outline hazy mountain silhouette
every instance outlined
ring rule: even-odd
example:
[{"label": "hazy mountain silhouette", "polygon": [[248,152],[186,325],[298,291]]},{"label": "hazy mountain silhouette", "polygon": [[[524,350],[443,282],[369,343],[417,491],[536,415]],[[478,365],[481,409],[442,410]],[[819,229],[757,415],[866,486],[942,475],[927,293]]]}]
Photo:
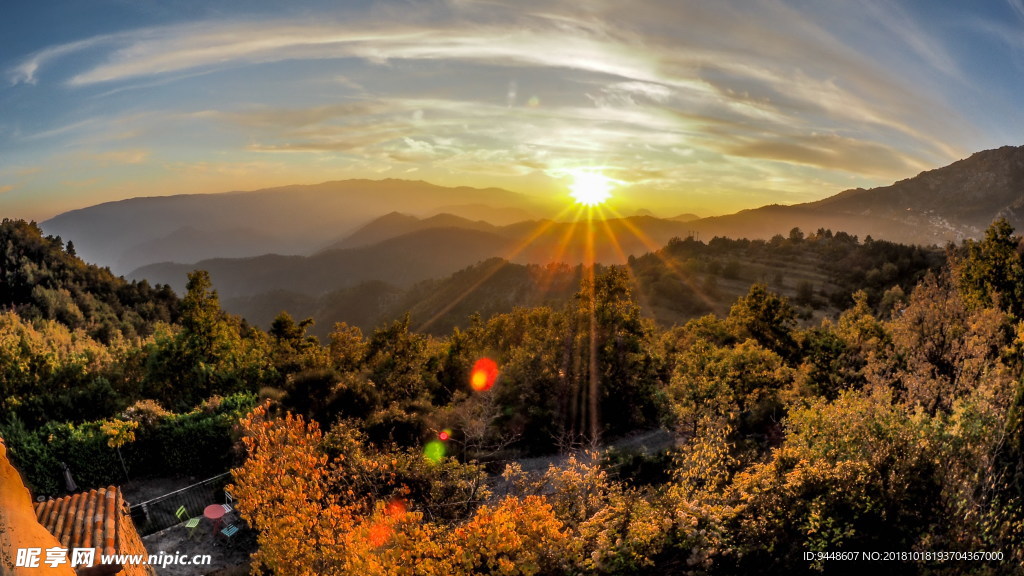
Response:
[{"label": "hazy mountain silhouette", "polygon": [[479,313],[484,317],[511,311],[514,307],[550,305],[561,306],[578,290],[581,269],[564,266],[529,266],[514,264],[498,258],[492,258],[460,270],[444,278],[427,280],[403,289],[378,281],[367,282],[333,291],[317,297],[285,291],[275,291],[257,295],[223,299],[224,308],[260,326],[269,327],[274,318],[284,309],[297,318],[313,317],[317,322],[311,332],[325,339],[332,330],[335,323],[341,321],[360,327],[366,333],[409,312],[414,329],[445,335],[456,325],[463,326],[470,314]]},{"label": "hazy mountain silhouette", "polygon": [[[864,290],[872,304],[881,302],[889,292],[892,306],[899,294],[909,292],[928,270],[936,270],[945,259],[942,249],[922,249],[883,241],[859,242],[848,234],[827,232],[799,237],[770,240],[716,240],[707,244],[690,239],[671,241],[661,249],[630,259],[628,265],[635,295],[645,315],[668,327],[708,313],[728,314],[730,306],[756,282],[768,283],[771,289],[792,299],[803,318],[815,322],[848,306],[855,291]],[[266,328],[283,309],[297,318],[313,317],[317,322],[312,332],[325,339],[337,322],[343,321],[368,331],[409,314],[413,329],[443,336],[457,326],[465,327],[473,313],[485,318],[521,307],[550,306],[558,308],[571,302],[585,271],[581,266],[517,264],[500,258],[490,258],[446,276],[402,287],[378,281],[364,282],[317,296],[281,290],[254,295],[223,299],[224,308]]]},{"label": "hazy mountain silhouette", "polygon": [[456,228],[489,232],[498,232],[498,227],[483,221],[474,221],[451,214],[444,213],[422,219],[409,215],[396,212],[392,212],[374,220],[360,228],[350,235],[327,246],[325,250],[360,247],[374,244],[384,240],[422,230],[436,228]]},{"label": "hazy mountain silhouette", "polygon": [[[607,264],[624,264],[629,257],[655,250],[672,238],[686,234],[690,224],[644,216],[588,222],[531,221],[500,227],[447,215],[422,219],[391,213],[372,222],[331,247],[307,257],[271,254],[244,258],[216,258],[188,264],[166,262],[144,266],[130,273],[129,277],[169,284],[177,290],[183,289],[188,271],[200,268],[209,271],[216,287],[224,297],[250,296],[274,290],[282,290],[309,295],[317,295],[374,279],[402,287],[431,278],[439,278],[491,257],[502,257],[519,264],[561,262],[574,265],[592,260]],[[376,243],[367,245],[372,239],[382,239]]]},{"label": "hazy mountain silhouette", "polygon": [[222,297],[248,296],[275,290],[282,290],[314,296],[374,279],[403,287],[429,278],[445,276],[469,265],[506,251],[509,242],[506,238],[482,231],[453,228],[435,228],[415,232],[381,242],[369,247],[327,250],[308,257],[273,254],[247,258],[220,258],[200,261],[194,264],[163,263],[145,266],[131,273],[130,277],[151,279],[162,278],[177,291],[183,290],[188,272],[195,269],[208,270],[216,288]]},{"label": "hazy mountain silhouette", "polygon": [[[357,180],[234,193],[125,200],[67,213],[44,223],[46,230],[74,240],[79,253],[92,261],[115,256],[121,266],[158,259],[180,263],[145,266],[130,275],[182,288],[187,270],[208,268],[224,296],[247,296],[280,289],[314,296],[374,279],[398,286],[443,276],[490,257],[502,257],[516,263],[581,262],[623,263],[628,257],[657,249],[672,238],[693,235],[706,241],[716,237],[767,239],[798,227],[809,233],[821,228],[907,243],[936,244],[979,236],[993,218],[1003,216],[1019,229],[1024,223],[1024,147],[1006,147],[974,154],[965,160],[881,188],[849,190],[820,201],[790,206],[771,205],[730,215],[691,220],[686,214],[668,220],[645,215],[606,220],[563,222],[533,219],[500,226],[452,212],[422,218],[415,216],[435,204],[486,199],[505,206],[515,203],[540,210],[534,199],[498,189],[446,188],[421,182]],[[309,257],[279,255],[315,253]]]},{"label": "hazy mountain silhouette", "polygon": [[[431,215],[443,211],[472,219],[482,210],[496,215],[513,213],[535,219],[552,211],[544,200],[496,188],[443,187],[420,181],[390,180],[349,180],[305,186],[288,186],[247,192],[138,198],[106,203],[64,213],[41,224],[46,233],[74,239],[78,252],[83,259],[125,272],[146,264],[163,261],[194,262],[203,259],[228,256],[255,256],[268,253],[289,254],[308,254],[348,234],[372,219],[396,210],[411,214]],[[459,206],[468,206],[464,215]]]}]

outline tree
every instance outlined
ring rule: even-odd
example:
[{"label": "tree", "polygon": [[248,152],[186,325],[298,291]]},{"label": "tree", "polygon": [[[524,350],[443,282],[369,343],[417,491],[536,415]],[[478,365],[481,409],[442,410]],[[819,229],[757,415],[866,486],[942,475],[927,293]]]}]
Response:
[{"label": "tree", "polygon": [[135,435],[134,431],[139,427],[139,422],[114,419],[108,422],[102,423],[101,429],[108,437],[107,445],[116,449],[125,475],[126,480],[129,479],[128,472],[121,451],[121,447],[128,443],[135,441]]},{"label": "tree", "polygon": [[[657,371],[658,360],[651,354],[652,340],[650,336],[652,329],[641,317],[639,306],[633,297],[629,278],[625,269],[614,267],[595,278],[595,312],[597,345],[601,391],[599,412],[604,430],[612,434],[620,434],[650,425],[656,421],[659,411],[656,396],[660,383]],[[621,402],[624,397],[630,399],[626,406]]]},{"label": "tree", "polygon": [[485,341],[494,352],[500,371],[495,387],[483,394],[493,395],[503,414],[495,423],[492,440],[510,436],[518,437],[520,445],[531,451],[546,452],[562,439],[574,440],[586,432],[581,387],[585,381],[581,365],[584,361],[577,353],[579,346],[587,346],[585,336],[579,333],[579,327],[570,325],[567,315],[547,308],[518,309],[493,318],[487,323]]},{"label": "tree", "polygon": [[358,522],[352,507],[342,506],[328,489],[327,457],[320,449],[322,435],[318,427],[290,414],[281,419],[270,418],[265,405],[256,409],[240,422],[247,456],[244,466],[232,470],[233,483],[229,488],[237,498],[239,513],[246,522],[257,530],[259,548],[252,558],[281,576],[325,574],[340,574],[344,566],[346,550],[339,549],[345,535],[352,531]]},{"label": "tree", "polygon": [[307,318],[297,323],[286,311],[282,311],[273,321],[269,333],[273,340],[274,346],[274,364],[278,373],[283,378],[287,378],[291,374],[304,370],[325,368],[329,365],[328,355],[320,345],[315,336],[307,335],[307,330],[315,324],[313,318]]},{"label": "tree", "polygon": [[403,403],[421,398],[428,398],[436,390],[436,380],[434,376],[427,336],[412,332],[409,328],[410,319],[407,313],[403,318],[375,331],[368,344],[366,354],[366,364],[369,371],[369,378],[381,390],[384,404],[395,402]]},{"label": "tree", "polygon": [[950,410],[955,399],[964,396],[983,381],[990,383],[1005,383],[1010,375],[1001,361],[1002,350],[1009,342],[1009,327],[1005,314],[994,308],[968,309],[948,273],[937,276],[929,276],[913,291],[909,303],[891,323],[892,339],[902,364],[897,366],[893,376],[904,400],[929,412]]},{"label": "tree", "polygon": [[738,506],[735,531],[741,563],[737,572],[778,573],[803,573],[808,565],[802,560],[801,551],[864,551],[913,550],[928,543],[933,526],[944,524],[941,488],[936,481],[938,465],[926,420],[883,395],[874,397],[844,391],[833,403],[820,400],[789,413],[785,443],[766,460],[736,475],[733,488]]},{"label": "tree", "polygon": [[798,379],[799,391],[804,394],[822,396],[834,400],[843,389],[858,390],[865,386],[869,377],[867,368],[870,361],[874,371],[891,372],[886,363],[892,355],[892,337],[888,330],[873,314],[867,300],[867,293],[859,290],[854,296],[854,306],[841,314],[837,322],[824,320],[821,327],[806,331],[802,345],[803,362],[800,367]]},{"label": "tree", "polygon": [[731,347],[721,347],[700,340],[680,355],[667,390],[680,430],[687,435],[695,433],[699,422],[705,418],[726,424],[740,435],[756,435],[762,437],[783,417],[782,403],[778,393],[792,381],[791,371],[777,354],[763,347],[753,340],[747,340]]},{"label": "tree", "polygon": [[752,285],[747,295],[736,302],[730,309],[728,322],[739,339],[752,338],[764,347],[775,352],[788,359],[793,358],[797,350],[793,334],[796,324],[796,314],[786,298],[769,291],[764,284],[759,283]]},{"label": "tree", "polygon": [[1013,228],[1003,217],[992,223],[986,231],[984,239],[980,242],[968,241],[966,245],[966,256],[956,261],[953,273],[959,276],[959,284],[969,304],[981,306],[996,306],[1009,313],[1016,319],[1024,319],[1024,266],[1020,251],[1020,238],[1013,236]]},{"label": "tree", "polygon": [[328,348],[331,363],[333,367],[343,373],[348,372],[353,372],[361,368],[366,358],[368,346],[361,330],[356,326],[350,326],[343,322],[335,323],[334,329],[329,336],[330,342]]},{"label": "tree", "polygon": [[160,400],[166,405],[183,409],[192,407],[201,400],[215,394],[226,394],[243,390],[257,390],[262,383],[276,380],[271,358],[268,336],[261,331],[243,327],[240,320],[230,316],[221,309],[217,292],[213,289],[208,272],[198,270],[189,274],[186,294],[181,303],[180,329],[171,327],[157,334],[153,343],[148,346],[146,383],[148,395]]}]

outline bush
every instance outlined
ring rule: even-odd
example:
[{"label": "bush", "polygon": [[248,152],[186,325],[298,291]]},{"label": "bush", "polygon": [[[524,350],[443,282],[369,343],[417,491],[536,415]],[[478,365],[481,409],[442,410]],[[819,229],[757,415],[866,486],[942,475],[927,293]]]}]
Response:
[{"label": "bush", "polygon": [[[154,402],[139,402],[125,411],[129,422],[140,422],[135,439],[120,447],[131,478],[171,475],[209,476],[224,472],[233,464],[234,428],[239,417],[256,404],[255,395],[242,393],[222,398],[206,403],[206,410],[198,409],[186,414],[175,414],[164,411]],[[19,420],[12,418],[0,425],[0,432],[8,447],[11,460],[19,468],[32,492],[37,495],[58,495],[66,492],[60,462],[66,463],[79,487],[83,489],[122,483],[126,480],[116,449],[108,445],[109,435],[103,431],[104,420],[80,424],[52,422],[30,432]]]}]

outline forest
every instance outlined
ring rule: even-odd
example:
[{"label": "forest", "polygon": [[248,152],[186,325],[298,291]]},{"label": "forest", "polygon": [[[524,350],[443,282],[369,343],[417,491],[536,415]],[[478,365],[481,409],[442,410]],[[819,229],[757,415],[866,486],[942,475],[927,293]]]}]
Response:
[{"label": "forest", "polygon": [[[573,294],[562,302],[469,316],[443,334],[417,331],[408,314],[369,330],[338,322],[322,340],[312,334],[313,321],[280,312],[266,331],[224,311],[207,273],[194,270],[180,298],[167,287],[127,281],[77,259],[73,246],[25,221],[3,220],[0,230],[0,434],[35,495],[62,494],[61,462],[68,463],[84,488],[120,482],[126,477],[231,472],[240,514],[257,535],[253,574],[421,575],[876,574],[1017,574],[1024,568],[1024,275],[1021,239],[1005,220],[995,221],[981,239],[932,251],[821,230],[763,241],[679,239],[626,265],[579,268]],[[752,263],[772,257],[828,260],[828,291],[749,273]],[[654,430],[667,430],[672,445],[651,453],[608,448],[613,442]],[[920,553],[915,560],[840,562],[835,552]],[[747,282],[745,291],[722,313],[712,304],[724,289],[708,277]],[[679,322],[654,321],[653,309],[672,310]],[[999,553],[1000,560],[971,557],[976,552]],[[795,297],[783,296],[774,284],[786,284]]]}]

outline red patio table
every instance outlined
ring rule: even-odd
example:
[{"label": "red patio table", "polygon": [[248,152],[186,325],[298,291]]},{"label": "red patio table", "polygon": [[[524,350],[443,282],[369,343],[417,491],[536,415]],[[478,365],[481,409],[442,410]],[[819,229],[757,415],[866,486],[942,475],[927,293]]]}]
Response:
[{"label": "red patio table", "polygon": [[225,510],[222,504],[211,504],[204,509],[203,516],[214,522],[213,534],[216,535],[222,522],[222,519],[225,514]]}]

